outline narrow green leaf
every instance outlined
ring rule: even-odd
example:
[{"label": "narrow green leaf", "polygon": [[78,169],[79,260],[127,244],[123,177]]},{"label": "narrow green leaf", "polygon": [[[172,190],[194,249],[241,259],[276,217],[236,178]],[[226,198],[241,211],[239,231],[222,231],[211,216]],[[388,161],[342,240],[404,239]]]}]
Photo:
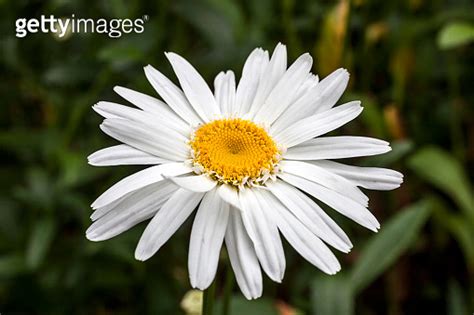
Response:
[{"label": "narrow green leaf", "polygon": [[8,255],[0,256],[0,278],[13,277],[14,277],[26,270],[25,269],[24,259],[21,255],[15,254],[10,254],[12,255]]},{"label": "narrow green leaf", "polygon": [[316,315],[331,315],[335,314],[346,315],[350,315],[354,313],[354,297],[352,287],[348,284],[347,277],[341,273],[336,276],[319,275],[313,282],[312,287],[312,313]]},{"label": "narrow green leaf", "polygon": [[37,222],[33,229],[27,249],[26,254],[26,263],[27,267],[31,269],[35,269],[40,266],[44,259],[53,239],[54,234],[55,230],[55,222],[50,217],[41,219]]},{"label": "narrow green leaf", "polygon": [[461,215],[451,212],[446,209],[449,209],[445,207],[443,208],[437,208],[436,214],[439,218],[438,222],[448,230],[457,241],[465,256],[468,267],[474,270],[474,226],[469,221],[464,219]]},{"label": "narrow green leaf", "polygon": [[474,210],[472,190],[465,171],[460,163],[450,154],[436,147],[428,147],[420,150],[409,159],[408,163],[409,167],[419,176],[430,183],[434,186],[451,196],[458,205],[474,223]]},{"label": "narrow green leaf", "polygon": [[448,305],[447,314],[452,315],[458,315],[469,314],[466,301],[464,296],[463,291],[460,286],[456,281],[452,280],[449,284],[448,289]]},{"label": "narrow green leaf", "polygon": [[427,219],[430,212],[430,204],[429,200],[423,200],[404,209],[394,216],[390,221],[383,225],[380,233],[371,239],[362,251],[358,260],[351,272],[350,282],[356,292],[363,289],[395,262],[398,257],[414,242],[421,228]]},{"label": "narrow green leaf", "polygon": [[[230,303],[230,308],[229,315],[237,315],[241,314],[250,315],[258,315],[262,314],[269,315],[277,315],[279,314],[273,300],[264,297],[254,300],[249,301],[240,295],[232,295]],[[214,305],[213,309],[215,314],[220,314],[218,313],[222,308],[222,301],[220,298]]]},{"label": "narrow green leaf", "polygon": [[474,41],[474,25],[470,23],[464,22],[454,22],[444,26],[441,30],[438,36],[438,46],[443,49],[448,49],[453,48],[464,45]]}]

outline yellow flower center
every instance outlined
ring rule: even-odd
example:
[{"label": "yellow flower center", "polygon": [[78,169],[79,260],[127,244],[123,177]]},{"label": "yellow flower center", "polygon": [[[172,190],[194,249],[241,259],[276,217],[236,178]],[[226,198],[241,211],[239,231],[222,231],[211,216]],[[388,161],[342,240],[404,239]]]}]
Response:
[{"label": "yellow flower center", "polygon": [[250,121],[236,118],[234,119],[224,119],[216,120],[201,126],[195,131],[190,143],[192,151],[193,164],[196,172],[209,174],[213,178],[221,182],[238,186],[249,185],[261,185],[268,179],[273,177],[278,170],[277,164],[281,158],[280,151],[274,141],[263,128]]}]

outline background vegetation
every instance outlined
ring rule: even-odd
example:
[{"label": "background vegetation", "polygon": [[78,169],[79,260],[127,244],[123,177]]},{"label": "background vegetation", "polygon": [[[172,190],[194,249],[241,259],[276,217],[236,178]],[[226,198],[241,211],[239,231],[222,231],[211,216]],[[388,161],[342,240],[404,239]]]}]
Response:
[{"label": "background vegetation", "polygon": [[[315,58],[314,72],[323,77],[341,65],[351,72],[350,86],[343,100],[361,99],[365,108],[361,118],[336,132],[379,137],[393,142],[393,152],[384,156],[353,161],[358,164],[391,167],[405,173],[405,184],[394,192],[370,192],[371,208],[382,224],[382,231],[376,235],[330,212],[349,234],[355,246],[349,255],[337,254],[344,268],[337,276],[326,276],[307,263],[292,250],[286,250],[288,265],[283,285],[265,281],[264,298],[246,303],[236,288],[232,306],[234,315],[247,314],[311,314],[471,314],[474,310],[474,208],[473,204],[474,136],[474,52],[473,48],[474,6],[470,0],[334,1],[267,0],[257,1],[136,1],[0,0],[0,9],[1,175],[0,204],[0,313],[5,314],[181,314],[180,301],[190,288],[187,276],[187,250],[191,220],[147,263],[135,261],[133,255],[143,224],[120,236],[102,243],[88,242],[83,235],[89,224],[90,203],[111,184],[138,169],[134,167],[96,168],[87,165],[86,158],[93,151],[114,143],[98,130],[100,119],[90,108],[98,100],[120,101],[111,88],[121,85],[155,95],[142,72],[143,65],[152,64],[174,79],[162,52],[176,51],[195,64],[210,84],[219,71],[230,68],[239,73],[246,56],[257,45],[271,50],[279,40],[288,45],[290,60],[309,50]],[[75,34],[61,41],[50,34],[32,34],[23,39],[15,38],[14,21],[21,17],[37,17],[41,14],[99,18],[136,18],[149,15],[144,34],[126,34],[117,40],[98,34]],[[225,269],[221,263],[218,288],[222,287]]]}]

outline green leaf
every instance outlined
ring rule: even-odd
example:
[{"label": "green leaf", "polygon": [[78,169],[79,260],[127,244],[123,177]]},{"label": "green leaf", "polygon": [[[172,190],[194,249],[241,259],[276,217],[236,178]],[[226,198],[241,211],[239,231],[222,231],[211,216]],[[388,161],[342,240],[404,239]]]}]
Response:
[{"label": "green leaf", "polygon": [[33,229],[27,249],[26,254],[26,263],[27,267],[33,270],[40,266],[44,259],[53,239],[55,230],[55,222],[49,217],[41,219],[37,222]]},{"label": "green leaf", "polygon": [[469,220],[465,220],[462,214],[451,212],[449,207],[439,198],[434,198],[432,203],[433,207],[433,217],[436,221],[437,225],[444,227],[456,239],[466,258],[466,261],[469,267],[474,270],[474,225]]},{"label": "green leaf", "polygon": [[336,276],[319,275],[313,282],[312,287],[312,313],[316,315],[330,315],[334,314],[349,315],[354,313],[354,297],[352,287],[348,283],[347,277],[341,273]]},{"label": "green leaf", "polygon": [[413,244],[421,228],[427,219],[430,212],[430,201],[426,199],[415,204],[409,206],[397,213],[390,221],[383,225],[378,235],[377,235],[370,240],[362,251],[358,260],[351,272],[350,282],[356,292],[360,291],[368,285],[394,263],[399,256]]},{"label": "green leaf", "polygon": [[437,188],[443,191],[452,197],[459,207],[464,210],[465,214],[474,222],[474,210],[472,190],[465,171],[460,163],[449,153],[435,147],[428,147],[420,150],[412,156],[408,162],[409,167],[419,176],[430,183]]},{"label": "green leaf", "polygon": [[453,280],[449,282],[448,291],[448,305],[447,314],[452,315],[458,315],[469,314],[466,301],[464,296],[463,291],[459,284]]},{"label": "green leaf", "polygon": [[249,301],[244,298],[240,296],[232,298],[230,307],[231,309],[231,314],[240,314],[253,315],[266,314],[270,315],[274,314],[278,314],[275,306],[274,305],[272,300],[265,299],[261,299],[254,301]]},{"label": "green leaf", "polygon": [[0,256],[0,278],[13,277],[14,277],[26,270],[25,269],[24,258],[20,255],[14,254],[10,254],[12,255],[8,255]]},{"label": "green leaf", "polygon": [[[229,308],[229,315],[237,315],[241,314],[250,315],[259,315],[263,314],[268,315],[277,315],[279,314],[275,306],[274,302],[270,299],[264,297],[254,300],[249,301],[239,294],[240,295],[232,295]],[[219,314],[222,309],[222,301],[220,298],[214,305],[214,314]]]},{"label": "green leaf", "polygon": [[438,36],[438,46],[443,49],[448,49],[453,48],[464,45],[474,41],[474,25],[470,23],[464,22],[454,22],[444,26],[441,30]]},{"label": "green leaf", "polygon": [[[239,22],[239,15],[238,8],[233,7],[231,4],[219,5],[217,1],[205,3],[205,1],[201,2],[187,1],[177,1],[174,8],[179,16],[191,24],[201,33],[202,37],[217,46],[228,45],[232,45],[235,39],[233,22]],[[202,21],[206,21],[206,23],[202,23]]]},{"label": "green leaf", "polygon": [[456,238],[466,257],[467,262],[472,270],[474,267],[474,226],[464,219],[458,215],[451,215],[448,219],[446,223],[448,227],[453,234]]}]

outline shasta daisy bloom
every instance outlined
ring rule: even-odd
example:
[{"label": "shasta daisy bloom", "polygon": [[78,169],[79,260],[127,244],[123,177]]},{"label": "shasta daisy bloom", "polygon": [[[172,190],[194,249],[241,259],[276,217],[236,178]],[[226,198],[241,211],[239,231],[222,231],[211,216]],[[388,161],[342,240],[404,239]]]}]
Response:
[{"label": "shasta daisy bloom", "polygon": [[141,237],[135,252],[136,260],[146,260],[155,254],[192,213],[197,208],[190,239],[188,265],[191,286],[205,290],[215,278],[221,247],[224,243],[240,289],[249,300],[262,295],[262,269],[273,281],[281,282],[285,271],[285,259],[280,233],[300,255],[327,274],[335,274],[341,266],[327,244],[346,254],[353,245],[346,234],[313,199],[325,204],[370,230],[377,231],[380,225],[368,209],[368,198],[359,188],[389,190],[399,187],[403,175],[390,169],[352,166],[329,160],[382,154],[390,150],[388,142],[366,137],[324,135],[356,118],[363,110],[358,100],[335,106],[347,85],[350,76],[345,69],[338,69],[321,81],[311,73],[312,57],[305,53],[287,68],[286,46],[278,44],[270,57],[268,52],[260,48],[255,49],[246,60],[238,85],[232,71],[220,72],[214,80],[214,93],[191,64],[175,53],[165,53],[179,80],[180,88],[151,65],[145,67],[145,75],[162,100],[122,87],[113,88],[118,94],[138,108],[101,101],[92,108],[105,118],[100,127],[104,132],[122,143],[96,152],[89,156],[89,163],[96,166],[125,165],[153,165],[118,182],[102,194],[92,205],[94,211],[91,217],[94,222],[87,231],[87,238],[94,241],[109,239],[146,220],[151,219]]}]

